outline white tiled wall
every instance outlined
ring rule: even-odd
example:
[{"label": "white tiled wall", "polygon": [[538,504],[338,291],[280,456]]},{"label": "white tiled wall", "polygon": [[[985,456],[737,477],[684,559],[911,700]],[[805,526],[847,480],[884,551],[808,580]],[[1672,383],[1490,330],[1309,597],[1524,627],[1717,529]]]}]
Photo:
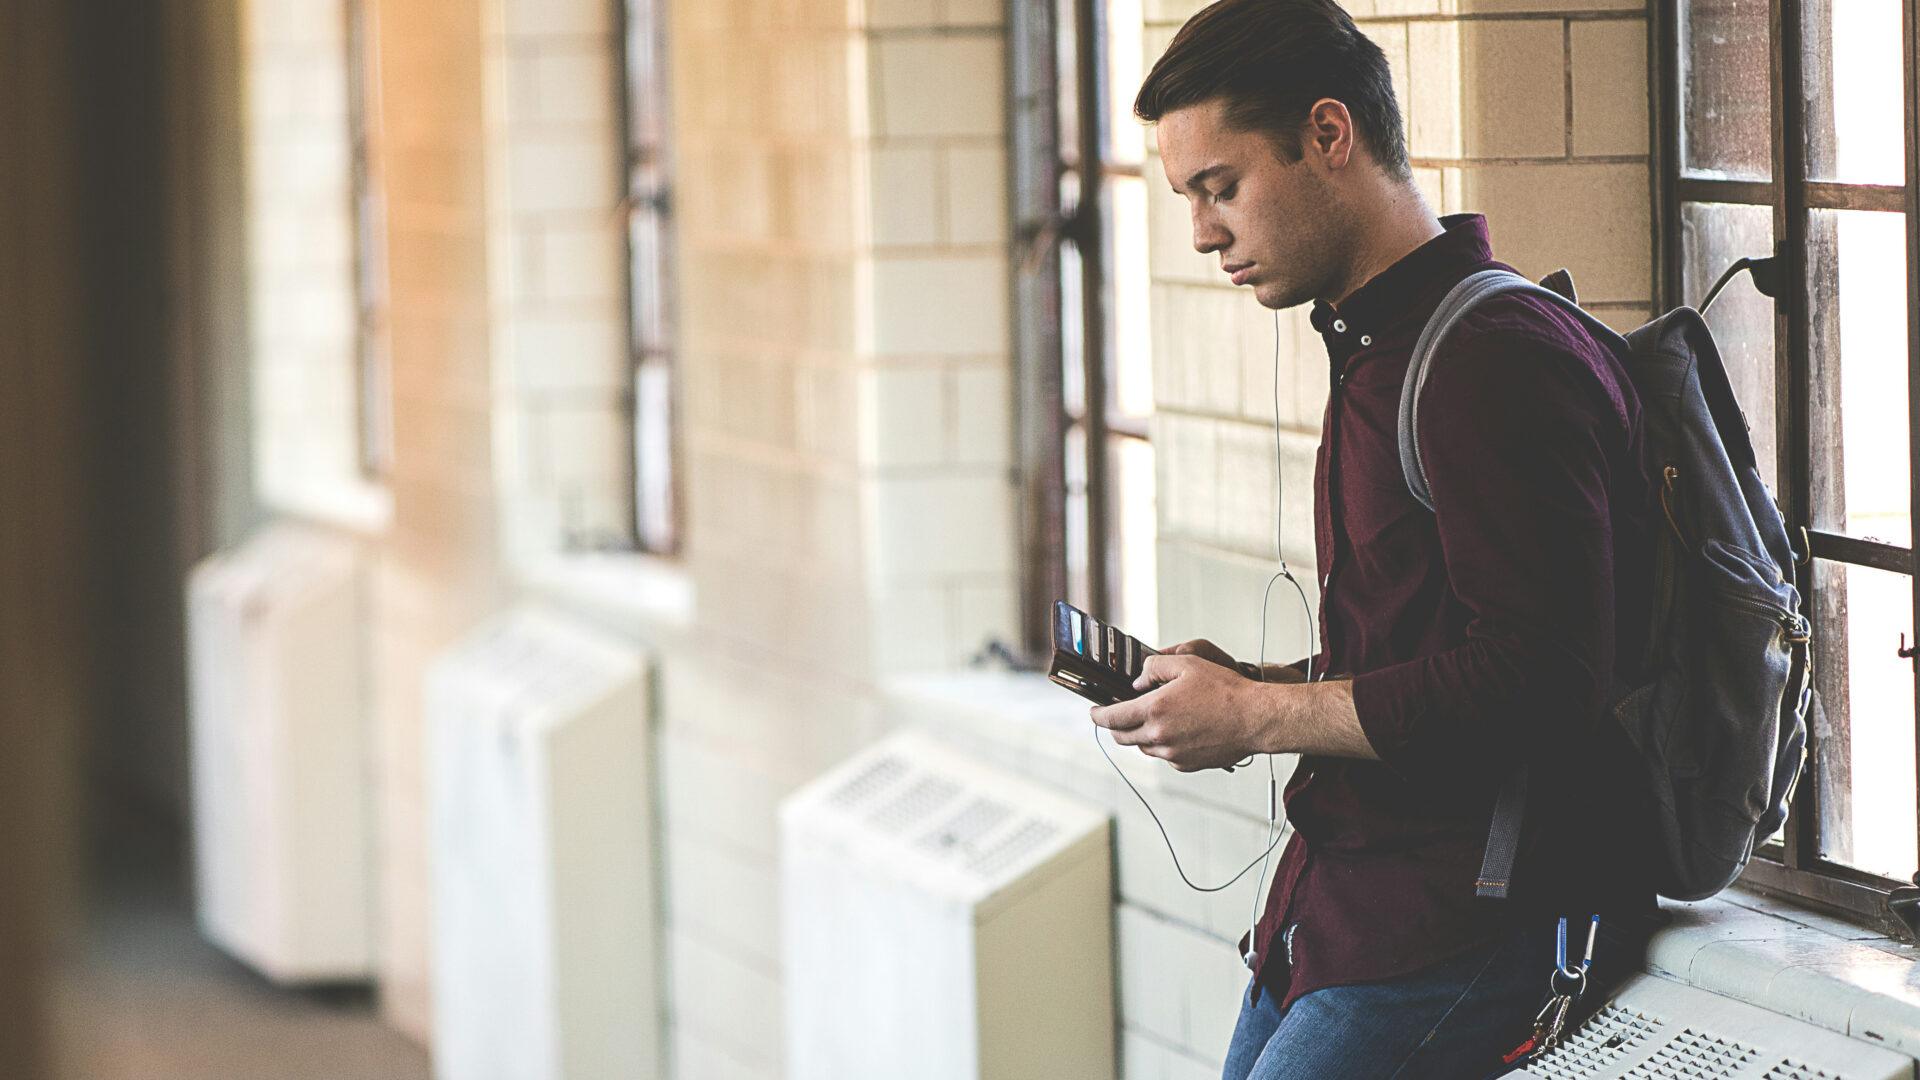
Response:
[{"label": "white tiled wall", "polygon": [[632,513],[625,245],[617,31],[610,3],[491,1],[485,41],[487,211],[495,420],[494,433],[501,530],[510,562],[524,565],[568,548],[619,545],[629,534]]},{"label": "white tiled wall", "polygon": [[276,510],[360,528],[376,528],[388,513],[385,492],[362,475],[359,439],[355,218],[349,116],[346,0],[264,0],[243,5],[246,115],[246,211],[249,241],[248,289],[255,436],[254,483],[262,502]]}]

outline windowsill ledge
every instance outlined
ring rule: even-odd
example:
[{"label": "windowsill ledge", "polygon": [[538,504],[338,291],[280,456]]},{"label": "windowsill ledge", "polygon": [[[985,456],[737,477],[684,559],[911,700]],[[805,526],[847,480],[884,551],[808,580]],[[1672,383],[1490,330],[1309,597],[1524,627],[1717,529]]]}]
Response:
[{"label": "windowsill ledge", "polygon": [[553,553],[525,563],[519,577],[523,585],[537,594],[610,623],[621,629],[647,637],[682,636],[692,629],[695,611],[695,589],[692,579],[683,566],[654,556],[625,552]]},{"label": "windowsill ledge", "polygon": [[1647,968],[1656,974],[1920,1059],[1920,948],[1735,886],[1712,900],[1693,903],[1662,902],[1675,921],[1653,936]]}]

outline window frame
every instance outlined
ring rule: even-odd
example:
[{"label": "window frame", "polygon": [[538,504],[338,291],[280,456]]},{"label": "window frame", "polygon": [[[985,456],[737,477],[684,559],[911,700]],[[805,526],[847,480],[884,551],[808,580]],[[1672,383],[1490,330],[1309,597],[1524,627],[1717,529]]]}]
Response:
[{"label": "window frame", "polygon": [[[1103,620],[1110,618],[1122,593],[1122,559],[1108,477],[1109,444],[1117,437],[1150,441],[1147,423],[1109,413],[1110,387],[1117,373],[1110,321],[1112,240],[1105,179],[1112,176],[1142,176],[1144,167],[1109,159],[1109,44],[1103,0],[1011,0],[1008,39],[1008,92],[1009,184],[1014,234],[1010,261],[1016,376],[1015,422],[1020,495],[1022,666],[1043,668],[1052,654],[1051,610],[1054,599],[1070,598]],[[1075,425],[1084,431],[1086,582],[1078,589],[1068,564],[1069,507],[1067,439]],[[1065,383],[1065,283],[1061,255],[1069,243],[1078,256],[1081,415],[1069,411]],[[1060,61],[1063,32],[1073,36],[1071,83],[1064,82]],[[1074,206],[1063,205],[1062,183],[1070,174],[1083,177]],[[1063,104],[1073,109],[1075,136],[1070,146],[1060,138]],[[1070,8],[1071,26],[1062,26],[1061,8]],[[1072,103],[1062,101],[1065,87],[1072,86]],[[1090,173],[1101,179],[1096,185],[1083,181]]]},{"label": "window frame", "polygon": [[353,260],[356,449],[361,477],[373,483],[383,482],[390,472],[393,455],[391,360],[387,322],[388,297],[385,237],[385,208],[378,172],[377,152],[378,126],[376,105],[381,99],[376,58],[376,13],[370,0],[348,0],[342,5],[345,22],[347,118],[350,153],[350,210],[354,237]]},{"label": "window frame", "polygon": [[[1812,318],[1807,300],[1809,227],[1814,210],[1872,210],[1905,213],[1910,493],[1915,520],[1920,522],[1920,129],[1916,103],[1920,0],[1901,0],[1905,184],[1900,186],[1808,180],[1806,144],[1804,5],[1798,0],[1769,0],[1771,180],[1757,181],[1691,177],[1682,175],[1681,5],[1653,5],[1648,13],[1655,58],[1650,87],[1658,136],[1653,145],[1655,280],[1661,311],[1699,300],[1681,295],[1685,254],[1680,214],[1683,203],[1763,205],[1772,210],[1775,252],[1782,267],[1780,297],[1775,301],[1776,469],[1780,490],[1775,493],[1800,556],[1803,609],[1817,616],[1812,569],[1815,559],[1907,574],[1916,611],[1920,611],[1920,538],[1910,534],[1906,547],[1817,530],[1811,526],[1812,482],[1811,408]],[[1889,891],[1909,884],[1826,860],[1821,854],[1817,735],[1810,727],[1807,768],[1794,794],[1783,843],[1762,845],[1742,877],[1749,886],[1908,934],[1885,907]],[[1914,723],[1920,733],[1920,689],[1916,685]],[[1915,790],[1916,823],[1920,823],[1920,790]]]},{"label": "window frame", "polygon": [[[631,510],[628,524],[633,551],[671,558],[681,553],[686,538],[682,467],[679,354],[674,307],[671,124],[666,16],[667,0],[615,0],[620,190],[627,357],[624,403],[630,423],[626,485]],[[647,306],[635,268],[635,222],[649,215],[658,241],[651,267],[656,295]],[[643,411],[643,368],[662,371],[666,432],[649,431]],[[666,456],[664,490],[656,494],[649,488],[643,459],[650,446]],[[658,325],[646,326],[642,306],[654,307]]]}]

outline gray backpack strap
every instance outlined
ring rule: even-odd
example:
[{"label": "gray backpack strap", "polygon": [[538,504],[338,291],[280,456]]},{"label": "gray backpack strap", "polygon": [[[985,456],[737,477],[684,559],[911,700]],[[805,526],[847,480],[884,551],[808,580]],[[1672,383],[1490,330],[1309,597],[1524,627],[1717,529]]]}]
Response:
[{"label": "gray backpack strap", "polygon": [[[1402,388],[1398,427],[1399,454],[1405,480],[1413,496],[1430,511],[1435,508],[1419,451],[1417,435],[1418,402],[1431,371],[1433,359],[1444,336],[1479,303],[1493,296],[1511,292],[1531,293],[1551,299],[1576,316],[1596,339],[1622,356],[1630,348],[1624,338],[1567,296],[1532,282],[1513,272],[1495,268],[1476,272],[1459,282],[1442,300],[1423,329],[1413,349]],[[1547,280],[1564,281],[1571,292],[1571,280],[1561,270]]]},{"label": "gray backpack strap", "polygon": [[1523,766],[1511,773],[1501,789],[1494,811],[1483,861],[1475,883],[1476,896],[1504,900],[1507,896],[1518,851],[1527,794],[1528,769]]},{"label": "gray backpack strap", "polygon": [[[1502,293],[1522,292],[1546,296],[1577,316],[1596,339],[1622,356],[1629,347],[1624,338],[1582,308],[1571,298],[1571,278],[1562,270],[1549,277],[1548,282],[1565,288],[1565,293],[1535,284],[1514,272],[1495,268],[1476,272],[1458,283],[1442,300],[1416,340],[1402,388],[1398,428],[1399,454],[1405,480],[1412,495],[1431,512],[1435,508],[1417,443],[1418,404],[1439,345],[1447,333],[1481,301]],[[1475,883],[1476,896],[1498,899],[1507,897],[1519,847],[1528,785],[1527,769],[1523,766],[1511,773],[1498,794],[1482,864]]]}]

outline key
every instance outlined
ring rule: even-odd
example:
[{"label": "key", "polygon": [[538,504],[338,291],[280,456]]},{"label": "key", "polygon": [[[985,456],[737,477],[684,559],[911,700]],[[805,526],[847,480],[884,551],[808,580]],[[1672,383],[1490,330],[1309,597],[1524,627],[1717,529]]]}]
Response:
[{"label": "key", "polygon": [[1549,1003],[1551,1015],[1544,1029],[1540,1031],[1541,1037],[1538,1045],[1540,1052],[1544,1053],[1552,1050],[1561,1040],[1574,999],[1570,996],[1556,995]]}]

